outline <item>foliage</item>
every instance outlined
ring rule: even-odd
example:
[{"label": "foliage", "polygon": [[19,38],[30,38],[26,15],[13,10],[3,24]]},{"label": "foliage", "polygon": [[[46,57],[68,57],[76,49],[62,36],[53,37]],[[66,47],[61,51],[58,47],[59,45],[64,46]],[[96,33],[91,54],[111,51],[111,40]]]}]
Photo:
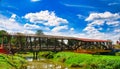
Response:
[{"label": "foliage", "polygon": [[[0,45],[2,42],[2,38],[3,40],[2,36],[8,34],[6,31],[2,30],[0,30]],[[6,41],[6,37],[4,37],[4,43],[6,43],[7,39]]]},{"label": "foliage", "polygon": [[25,64],[25,60],[21,57],[10,55],[0,54],[0,69],[19,69],[24,62]]},{"label": "foliage", "polygon": [[115,54],[116,56],[120,56],[120,52],[116,52]]},{"label": "foliage", "polygon": [[53,60],[56,61],[61,62],[66,64],[70,67],[78,67],[84,69],[119,69],[120,67],[120,56],[113,56],[105,55],[107,56],[103,55],[98,55],[84,54],[69,52],[60,52],[52,55],[54,55],[54,56]]},{"label": "foliage", "polygon": [[36,35],[44,35],[43,31],[41,30],[37,30],[36,33]]},{"label": "foliage", "polygon": [[44,52],[39,52],[38,56],[41,57],[48,58],[49,59],[53,58],[55,53],[54,52],[46,51]]},{"label": "foliage", "polygon": [[7,34],[8,34],[6,31],[2,30],[0,30],[0,35]]}]

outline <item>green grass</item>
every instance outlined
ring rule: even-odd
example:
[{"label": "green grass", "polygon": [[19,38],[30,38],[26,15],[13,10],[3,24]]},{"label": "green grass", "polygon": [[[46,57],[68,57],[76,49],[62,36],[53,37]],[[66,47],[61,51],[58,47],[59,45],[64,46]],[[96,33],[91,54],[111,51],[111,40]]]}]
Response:
[{"label": "green grass", "polygon": [[20,69],[21,65],[25,63],[26,61],[21,57],[17,56],[13,55],[15,56],[11,55],[0,54],[0,69]]},{"label": "green grass", "polygon": [[39,51],[38,57],[44,57],[48,59],[50,59],[54,57],[55,53],[50,51],[41,51],[40,53]]},{"label": "green grass", "polygon": [[[107,56],[103,55],[98,55],[84,54],[69,52],[57,52],[59,53],[54,53],[53,56],[53,60],[59,62],[65,63],[67,66],[72,67],[78,67],[84,69],[120,69],[120,56],[112,56],[108,55],[110,56],[106,55]],[[47,53],[42,53],[45,54]]]}]

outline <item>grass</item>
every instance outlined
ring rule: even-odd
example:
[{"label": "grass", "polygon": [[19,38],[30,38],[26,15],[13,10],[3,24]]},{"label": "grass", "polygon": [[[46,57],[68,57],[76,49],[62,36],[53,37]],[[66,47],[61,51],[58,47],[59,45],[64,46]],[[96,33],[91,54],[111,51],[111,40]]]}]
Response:
[{"label": "grass", "polygon": [[[98,55],[84,54],[69,52],[60,52],[52,54],[53,58],[51,58],[55,61],[65,63],[67,66],[72,67],[76,67],[74,68],[78,67],[84,69],[120,69],[120,56],[115,56],[105,55],[107,56],[103,55]],[[46,57],[49,55],[45,56]],[[44,54],[46,54],[45,52]]]},{"label": "grass", "polygon": [[15,56],[12,55],[0,54],[0,69],[20,69],[21,65],[25,63],[25,60],[21,57],[17,56],[13,55]]},{"label": "grass", "polygon": [[61,60],[61,57],[63,59],[64,57],[64,63],[70,66],[74,66],[73,67],[77,66],[82,67],[88,69],[86,68],[91,69],[97,69],[95,68],[100,69],[119,69],[120,67],[120,56],[107,56],[103,55],[105,56],[101,55],[95,55],[85,54],[81,54],[69,52],[59,52],[61,53],[57,53],[54,58],[55,59],[59,60],[57,61]]}]

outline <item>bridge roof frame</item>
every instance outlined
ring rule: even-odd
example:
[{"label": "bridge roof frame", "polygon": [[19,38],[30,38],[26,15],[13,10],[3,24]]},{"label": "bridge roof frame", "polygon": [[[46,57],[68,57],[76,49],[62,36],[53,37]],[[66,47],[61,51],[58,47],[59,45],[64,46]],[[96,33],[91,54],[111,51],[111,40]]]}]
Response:
[{"label": "bridge roof frame", "polygon": [[68,39],[69,41],[69,39],[82,41],[87,42],[112,42],[110,40],[106,40],[94,39],[82,38],[72,37],[64,36],[60,36],[46,35],[39,35],[31,34],[27,35],[21,34],[11,34],[13,35],[9,34],[5,34],[3,35],[10,36],[18,36],[31,37],[35,37],[46,38],[50,38],[63,39]]}]

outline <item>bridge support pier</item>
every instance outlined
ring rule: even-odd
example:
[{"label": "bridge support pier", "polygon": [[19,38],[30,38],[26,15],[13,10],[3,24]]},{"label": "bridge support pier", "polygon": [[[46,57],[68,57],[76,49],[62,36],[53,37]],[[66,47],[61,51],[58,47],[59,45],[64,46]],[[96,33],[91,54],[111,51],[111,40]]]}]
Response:
[{"label": "bridge support pier", "polygon": [[36,51],[34,52],[33,53],[33,60],[37,60],[38,58],[38,53],[40,53]]}]

